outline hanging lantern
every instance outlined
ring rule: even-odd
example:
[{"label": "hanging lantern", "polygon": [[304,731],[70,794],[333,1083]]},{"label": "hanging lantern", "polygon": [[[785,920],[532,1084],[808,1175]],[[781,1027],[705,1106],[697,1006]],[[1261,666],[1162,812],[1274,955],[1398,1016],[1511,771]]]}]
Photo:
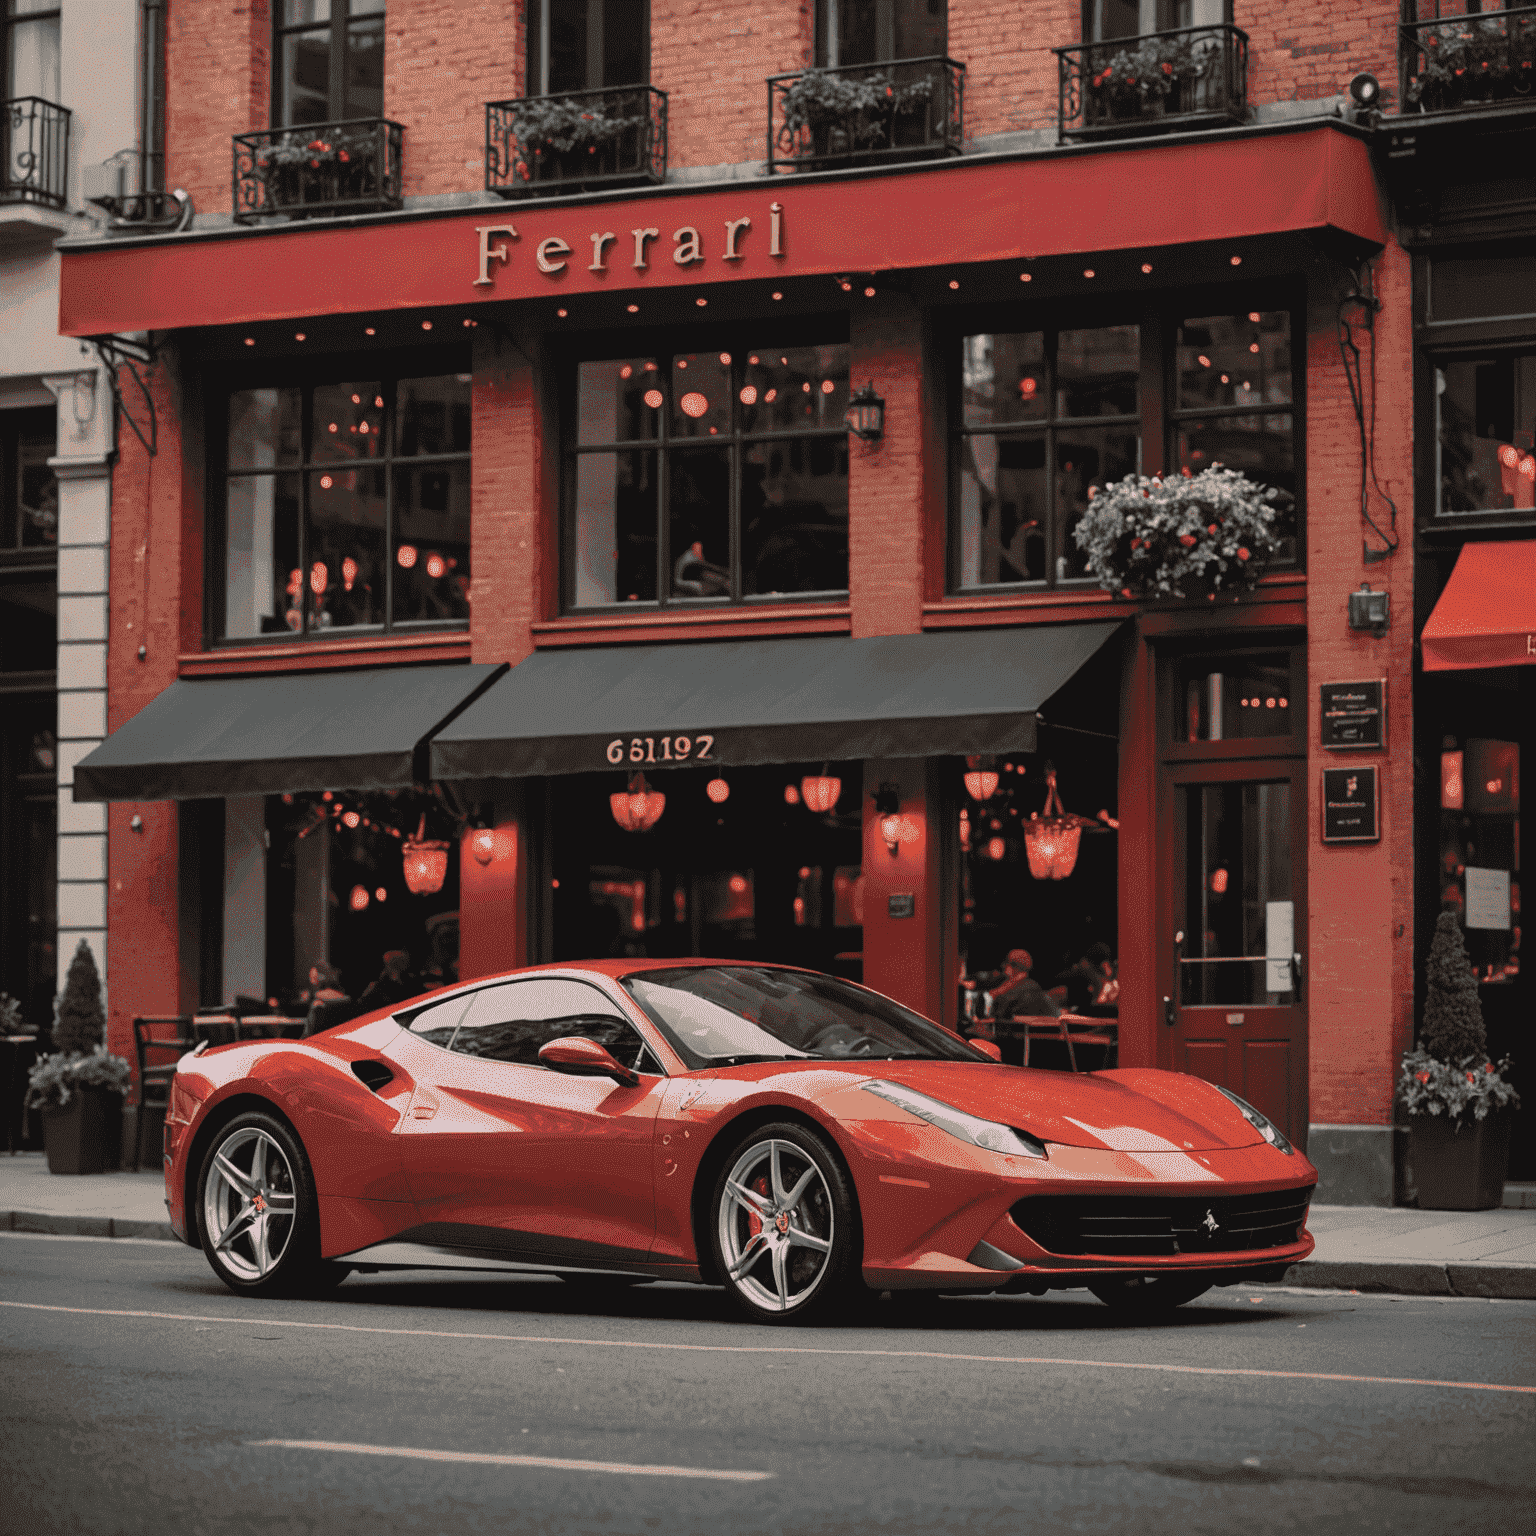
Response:
[{"label": "hanging lantern", "polygon": [[1006,844],[1004,839],[998,835],[990,838],[985,846],[985,852],[988,858],[994,861],[1000,861],[1006,856]]},{"label": "hanging lantern", "polygon": [[710,780],[706,786],[706,793],[710,801],[715,804],[722,804],[729,798],[730,790],[728,782],[719,776]]},{"label": "hanging lantern", "polygon": [[784,785],[784,799],[786,804],[793,805],[799,804],[801,799],[800,792],[793,783]]},{"label": "hanging lantern", "polygon": [[425,814],[423,813],[416,834],[404,841],[402,853],[404,879],[409,891],[416,895],[434,895],[442,889],[446,876],[449,844],[445,841],[425,839]]},{"label": "hanging lantern", "polygon": [[665,809],[666,797],[664,793],[650,789],[642,773],[631,777],[628,791],[610,794],[610,807],[615,821],[622,829],[632,832],[647,832],[653,827]]},{"label": "hanging lantern", "polygon": [[868,381],[865,386],[851,397],[844,418],[847,430],[864,441],[878,441],[883,434],[885,401],[873,391],[872,381]]},{"label": "hanging lantern", "polygon": [[999,775],[995,770],[981,768],[981,758],[973,756],[967,758],[967,770],[964,776],[964,782],[967,792],[973,800],[979,803],[989,800],[996,791],[999,783]]},{"label": "hanging lantern", "polygon": [[350,893],[349,904],[352,911],[360,912],[366,909],[370,902],[370,896],[368,890],[359,883],[353,887]]},{"label": "hanging lantern", "polygon": [[488,827],[480,827],[473,832],[470,839],[471,854],[480,865],[485,866],[491,862],[495,851],[495,837],[494,830]]},{"label": "hanging lantern", "polygon": [[1090,819],[1065,812],[1058,790],[1055,768],[1048,763],[1046,767],[1047,795],[1043,813],[1033,813],[1023,827],[1027,860],[1031,874],[1036,879],[1063,880],[1073,872],[1077,860],[1083,827],[1094,825]]},{"label": "hanging lantern", "polygon": [[835,807],[841,794],[842,784],[840,778],[827,774],[824,769],[822,775],[807,775],[801,779],[800,794],[807,809],[816,814],[830,813]]}]

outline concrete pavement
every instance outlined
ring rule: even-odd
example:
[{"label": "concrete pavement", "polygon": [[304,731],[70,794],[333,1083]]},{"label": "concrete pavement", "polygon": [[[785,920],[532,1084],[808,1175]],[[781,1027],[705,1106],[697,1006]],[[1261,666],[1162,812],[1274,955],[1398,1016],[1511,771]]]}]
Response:
[{"label": "concrete pavement", "polygon": [[[1481,1212],[1440,1212],[1415,1209],[1313,1205],[1308,1223],[1318,1245],[1311,1260],[1290,1269],[1288,1285],[1416,1295],[1462,1295],[1536,1300],[1536,1208],[1521,1208],[1507,1199],[1505,1208]],[[0,1230],[100,1236],[174,1239],[166,1218],[162,1177],[158,1169],[97,1175],[51,1176],[41,1153],[0,1156]],[[1511,1191],[1523,1205],[1525,1191],[1517,1185]]]}]

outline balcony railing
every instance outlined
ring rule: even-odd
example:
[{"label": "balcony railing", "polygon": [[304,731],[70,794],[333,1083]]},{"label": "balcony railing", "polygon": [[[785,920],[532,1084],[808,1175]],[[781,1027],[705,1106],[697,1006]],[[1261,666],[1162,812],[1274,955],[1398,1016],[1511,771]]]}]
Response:
[{"label": "balcony railing", "polygon": [[1536,6],[1525,6],[1400,25],[1400,97],[1404,111],[1434,112],[1499,105],[1524,99],[1536,106]]},{"label": "balcony railing", "polygon": [[3,102],[3,118],[0,122],[0,203],[28,203],[58,209],[66,206],[69,128],[71,111],[38,97],[22,97]]},{"label": "balcony railing", "polygon": [[485,190],[507,196],[560,194],[604,185],[662,183],[667,171],[668,98],[665,92],[646,84],[486,103]]},{"label": "balcony railing", "polygon": [[1059,138],[1065,140],[1138,136],[1244,122],[1246,115],[1247,34],[1234,27],[1224,25],[1187,28],[1055,49],[1059,67]]},{"label": "balcony railing", "polygon": [[385,119],[365,118],[332,123],[302,125],[233,136],[233,217],[237,223],[253,223],[271,217],[306,218],[401,208],[401,125]]},{"label": "balcony railing", "polygon": [[812,70],[768,78],[767,162],[769,174],[959,154],[963,148],[963,97],[965,66],[942,56]]}]

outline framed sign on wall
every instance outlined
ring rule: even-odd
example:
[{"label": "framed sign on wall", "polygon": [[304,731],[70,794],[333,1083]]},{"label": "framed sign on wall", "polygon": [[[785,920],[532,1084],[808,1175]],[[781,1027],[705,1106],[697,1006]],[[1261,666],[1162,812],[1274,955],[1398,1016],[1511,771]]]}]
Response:
[{"label": "framed sign on wall", "polygon": [[1321,745],[1327,750],[1380,750],[1386,747],[1386,679],[1351,682],[1324,683],[1320,685],[1320,725]]},{"label": "framed sign on wall", "polygon": [[1378,781],[1377,768],[1373,765],[1323,769],[1322,836],[1323,843],[1354,843],[1378,841],[1380,837]]}]

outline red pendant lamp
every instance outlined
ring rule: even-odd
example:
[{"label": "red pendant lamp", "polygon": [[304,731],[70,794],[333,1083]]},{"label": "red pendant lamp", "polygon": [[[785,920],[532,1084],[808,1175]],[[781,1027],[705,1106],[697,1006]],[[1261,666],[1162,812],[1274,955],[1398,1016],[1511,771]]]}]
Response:
[{"label": "red pendant lamp", "polygon": [[635,774],[631,779],[627,791],[610,794],[611,812],[616,822],[622,829],[632,832],[647,832],[656,824],[665,809],[666,797],[664,793],[649,788],[643,774]]},{"label": "red pendant lamp", "polygon": [[803,776],[800,786],[801,797],[807,809],[816,814],[828,814],[835,808],[841,793],[842,782],[839,777],[827,774],[825,764],[822,774]]},{"label": "red pendant lamp", "polygon": [[425,814],[423,813],[416,834],[404,842],[402,851],[404,880],[410,893],[418,895],[435,894],[441,890],[446,879],[449,842],[425,838]]},{"label": "red pendant lamp", "polygon": [[1033,813],[1023,827],[1026,855],[1031,875],[1038,880],[1063,880],[1073,872],[1077,860],[1083,827],[1094,823],[1088,818],[1065,812],[1058,790],[1056,771],[1048,762],[1046,766],[1047,795],[1043,813]]},{"label": "red pendant lamp", "polygon": [[964,775],[964,782],[967,793],[974,801],[981,803],[989,800],[998,788],[999,776],[996,770],[981,767],[982,759],[973,755],[967,759],[967,770]]}]

